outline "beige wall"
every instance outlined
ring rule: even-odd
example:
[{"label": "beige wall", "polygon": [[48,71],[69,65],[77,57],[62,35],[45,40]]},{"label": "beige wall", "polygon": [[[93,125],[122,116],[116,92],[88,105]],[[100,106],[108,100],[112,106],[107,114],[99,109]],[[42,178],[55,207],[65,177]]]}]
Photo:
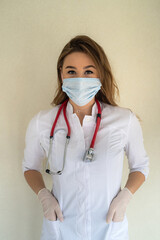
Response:
[{"label": "beige wall", "polygon": [[[150,159],[150,173],[147,181],[135,194],[127,209],[129,228],[130,240],[160,240],[159,222],[160,216],[160,210],[159,206],[160,198],[159,184],[160,180],[159,173],[160,163],[159,159],[160,127],[160,83],[159,79],[160,73],[160,46],[160,0],[115,0],[111,1],[103,0],[15,0],[6,1],[0,0],[0,71],[1,77],[0,100],[0,135],[1,157],[0,180],[0,240],[26,240],[31,239],[38,240],[40,235],[42,220],[42,212],[36,196],[25,182],[21,168],[21,164],[23,156],[25,131],[29,121],[40,109],[48,109],[52,100],[56,83],[56,64],[57,58],[65,43],[78,34],[87,34],[102,45],[109,59],[120,90],[121,97],[119,105],[130,108],[141,116],[145,147]],[[127,179],[128,171],[127,161],[125,157],[124,164],[124,172],[122,185],[123,187]],[[51,186],[50,178],[44,175],[47,186]]]}]

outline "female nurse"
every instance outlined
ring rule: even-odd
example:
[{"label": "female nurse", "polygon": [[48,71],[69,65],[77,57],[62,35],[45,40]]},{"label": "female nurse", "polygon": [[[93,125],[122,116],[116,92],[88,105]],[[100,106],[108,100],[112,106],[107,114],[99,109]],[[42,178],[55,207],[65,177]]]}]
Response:
[{"label": "female nurse", "polygon": [[[23,162],[23,170],[25,178],[29,185],[36,194],[41,204],[44,216],[40,240],[128,240],[128,221],[126,215],[126,209],[134,194],[147,178],[149,171],[149,159],[144,147],[142,129],[139,121],[135,114],[129,109],[118,106],[115,100],[118,88],[113,76],[109,62],[101,46],[92,39],[87,36],[79,35],[70,40],[63,49],[59,57],[57,65],[58,81],[58,85],[56,93],[52,103],[54,108],[41,111],[33,117],[29,123],[26,134],[24,155]],[[53,181],[53,185],[51,190],[46,188],[42,175],[42,163],[45,158],[49,158],[50,173]],[[60,113],[54,129],[52,140],[51,149],[49,149],[50,143],[50,133],[59,109],[66,101],[65,112],[70,128],[70,136],[66,151],[65,150],[66,137],[68,130],[68,126],[64,116],[63,109]],[[125,187],[121,190],[121,183],[123,166],[124,152],[128,158],[129,174]],[[90,148],[94,151],[90,153],[91,161],[84,161],[84,157]],[[90,145],[94,138],[95,131],[97,130],[94,146]],[[62,169],[61,174],[53,174]],[[64,158],[65,153],[65,163],[63,168]]]}]

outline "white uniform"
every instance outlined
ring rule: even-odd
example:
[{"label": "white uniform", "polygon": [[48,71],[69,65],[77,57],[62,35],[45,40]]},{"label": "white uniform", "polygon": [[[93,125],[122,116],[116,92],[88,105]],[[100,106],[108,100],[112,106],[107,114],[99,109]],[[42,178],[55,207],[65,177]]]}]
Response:
[{"label": "white uniform", "polygon": [[[68,102],[66,110],[66,114],[71,127],[71,136],[67,151],[65,168],[62,175],[53,175],[53,185],[52,192],[58,201],[64,217],[64,222],[43,219],[43,225],[42,229],[41,240],[128,240],[128,221],[126,215],[122,222],[116,222],[106,223],[106,216],[111,202],[121,189],[121,183],[124,155],[125,151],[127,156],[130,172],[139,171],[143,173],[146,180],[149,170],[149,159],[144,148],[142,130],[139,122],[135,114],[128,109],[100,102],[102,110],[102,118],[95,143],[95,162],[83,162],[83,158],[86,151],[89,147],[93,136],[96,124],[96,115],[98,111],[96,102],[92,108],[92,115],[85,115],[83,122],[83,126],[81,126],[79,119],[73,111],[72,105]],[[58,105],[49,110],[40,111],[30,122],[26,134],[26,146],[24,152],[23,167],[23,171],[31,169],[41,171],[43,158],[48,155],[50,131],[60,105]],[[67,131],[67,127],[62,111],[58,120],[54,133],[52,156],[52,161],[50,165],[51,170],[62,170],[64,148]]]}]

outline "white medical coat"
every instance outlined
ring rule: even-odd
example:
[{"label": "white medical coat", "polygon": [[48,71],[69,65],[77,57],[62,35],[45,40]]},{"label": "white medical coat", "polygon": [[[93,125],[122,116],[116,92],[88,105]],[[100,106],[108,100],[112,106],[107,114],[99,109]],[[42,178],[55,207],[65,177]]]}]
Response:
[{"label": "white medical coat", "polygon": [[[84,153],[89,149],[96,125],[96,115],[98,111],[96,102],[92,107],[92,115],[85,115],[82,127],[77,115],[73,111],[72,105],[68,102],[66,110],[66,114],[71,127],[71,136],[66,155],[66,162],[63,174],[52,176],[53,184],[52,192],[58,201],[64,217],[64,222],[58,220],[52,221],[43,218],[43,225],[42,229],[41,240],[128,240],[128,222],[126,214],[123,221],[117,222],[106,223],[106,217],[111,202],[121,189],[121,183],[124,155],[126,152],[129,168],[129,172],[140,171],[145,175],[145,181],[149,171],[149,159],[144,148],[142,130],[139,121],[133,112],[129,109],[118,106],[114,106],[101,102],[100,103],[102,110],[102,118],[95,142],[95,161],[91,162],[83,162]],[[36,170],[42,172],[42,162],[47,155],[48,157],[50,131],[60,105],[58,105],[49,110],[45,110],[41,111],[33,117],[28,126],[26,134],[26,144],[24,152],[23,167],[23,172],[29,170]],[[50,164],[50,170],[62,170],[64,149],[67,131],[67,127],[62,111],[59,118],[54,132],[54,136],[52,154],[52,161]]]}]

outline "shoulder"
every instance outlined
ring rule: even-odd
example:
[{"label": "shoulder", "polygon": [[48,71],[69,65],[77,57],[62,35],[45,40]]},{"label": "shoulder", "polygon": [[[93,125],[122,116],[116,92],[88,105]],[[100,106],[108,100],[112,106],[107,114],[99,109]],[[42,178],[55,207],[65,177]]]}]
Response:
[{"label": "shoulder", "polygon": [[53,121],[54,118],[60,106],[61,105],[57,105],[55,106],[50,109],[41,110],[37,115],[39,121]]},{"label": "shoulder", "polygon": [[102,118],[105,126],[109,126],[108,125],[112,128],[124,129],[125,133],[133,116],[136,118],[136,116],[134,112],[130,109],[125,107],[118,106],[114,106],[106,103],[102,103]]},{"label": "shoulder", "polygon": [[104,115],[108,115],[108,114],[112,116],[116,116],[122,118],[128,118],[128,117],[130,118],[132,114],[134,114],[132,110],[128,108],[120,106],[114,106],[106,103],[102,103],[103,113]]},{"label": "shoulder", "polygon": [[50,109],[41,110],[34,115],[33,116],[29,122],[28,127],[28,129],[32,129],[33,131],[33,129],[37,131],[39,131],[46,127],[46,126],[50,126],[53,122],[56,116],[56,114],[58,110],[60,105],[56,105],[58,106],[55,106]]}]

